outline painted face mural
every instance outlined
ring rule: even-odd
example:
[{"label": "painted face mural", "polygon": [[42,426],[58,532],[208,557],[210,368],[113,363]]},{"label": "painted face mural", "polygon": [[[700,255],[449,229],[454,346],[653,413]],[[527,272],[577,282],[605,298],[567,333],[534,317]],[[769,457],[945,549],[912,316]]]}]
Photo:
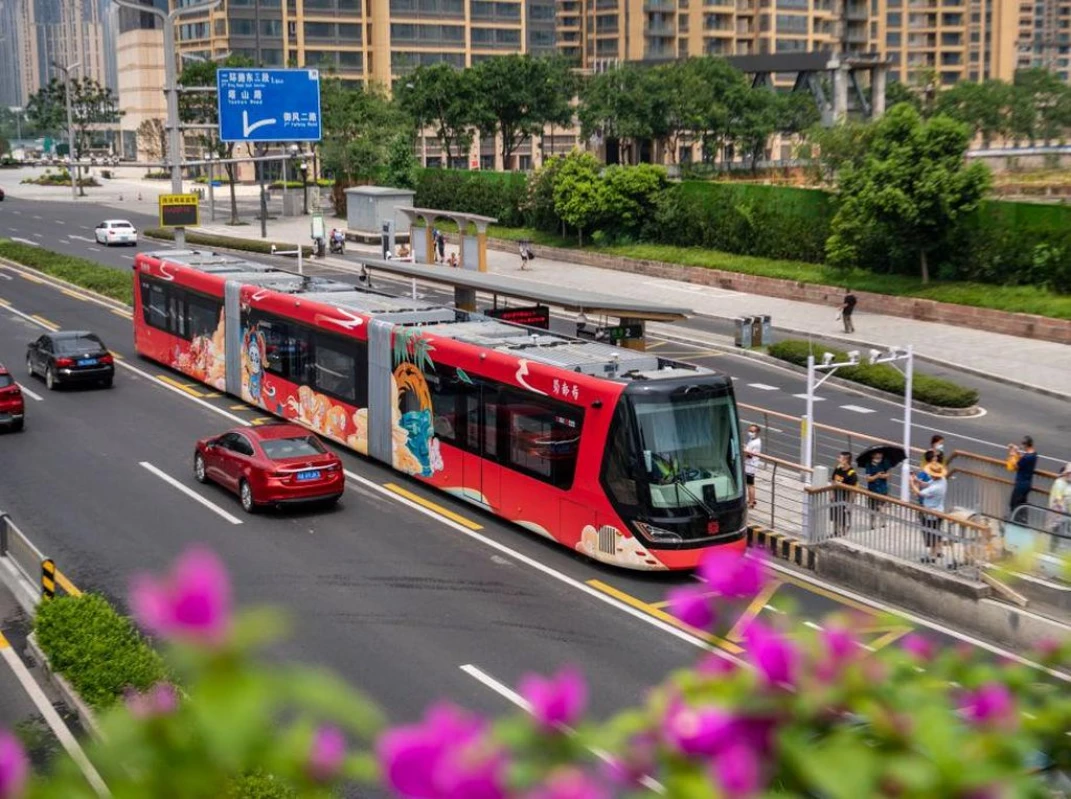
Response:
[{"label": "painted face mural", "polygon": [[418,331],[402,330],[395,333],[394,346],[395,367],[391,380],[393,407],[392,417],[393,461],[395,467],[409,474],[429,477],[444,468],[439,441],[435,436],[431,393],[424,375],[424,368],[435,370],[431,355],[434,348]]},{"label": "painted face mural", "polygon": [[264,376],[265,344],[263,336],[254,328],[247,329],[243,338],[242,363],[244,377],[243,388],[247,395],[246,399],[258,404],[262,403]]}]

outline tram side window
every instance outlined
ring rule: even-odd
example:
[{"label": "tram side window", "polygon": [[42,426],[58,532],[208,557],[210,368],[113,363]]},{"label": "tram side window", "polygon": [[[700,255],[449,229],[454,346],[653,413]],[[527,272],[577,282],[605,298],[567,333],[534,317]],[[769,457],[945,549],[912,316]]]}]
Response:
[{"label": "tram side window", "polygon": [[265,360],[264,367],[267,372],[277,375],[298,384],[311,384],[310,376],[309,339],[308,332],[302,327],[275,318],[261,317],[257,320],[257,329],[264,338],[265,350]]},{"label": "tram side window", "polygon": [[141,284],[142,301],[144,320],[146,324],[166,332],[170,332],[168,324],[168,310],[166,294],[163,287],[154,284],[142,279]]},{"label": "tram side window", "polygon": [[188,317],[187,332],[190,338],[202,336],[211,338],[215,333],[220,321],[221,304],[208,298],[193,294],[189,294],[187,300],[187,311]]},{"label": "tram side window", "polygon": [[508,459],[510,466],[563,489],[571,487],[575,473],[583,416],[581,409],[531,394],[507,389],[501,392],[508,422]]},{"label": "tram side window", "polygon": [[432,397],[433,428],[436,436],[445,442],[464,446],[466,441],[466,399],[471,390],[458,378],[456,370],[445,366],[437,366],[436,373],[425,375]]},{"label": "tram side window", "polygon": [[367,368],[361,371],[358,362],[358,350],[364,353],[364,342],[337,338],[319,332],[315,333],[315,361],[314,365],[315,385],[317,389],[348,403],[362,406],[367,404],[366,376]]}]

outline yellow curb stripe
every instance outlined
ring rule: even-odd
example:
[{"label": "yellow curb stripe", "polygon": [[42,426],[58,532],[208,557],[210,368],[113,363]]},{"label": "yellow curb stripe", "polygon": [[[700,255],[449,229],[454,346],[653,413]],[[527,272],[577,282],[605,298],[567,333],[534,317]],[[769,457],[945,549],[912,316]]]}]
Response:
[{"label": "yellow curb stripe", "polygon": [[893,643],[911,631],[911,628],[903,627],[901,628],[892,630],[868,645],[872,651],[877,651]]},{"label": "yellow curb stripe", "polygon": [[43,325],[54,330],[58,330],[59,326],[53,322],[39,315],[31,315],[31,319],[32,318],[37,321]]},{"label": "yellow curb stripe", "polygon": [[9,307],[10,307],[11,302],[3,298],[0,298],[0,306]]},{"label": "yellow curb stripe", "polygon": [[783,584],[780,580],[770,580],[752,600],[726,636],[729,641],[738,642],[743,640],[746,629],[762,611]]},{"label": "yellow curb stripe", "polygon": [[386,483],[383,487],[392,492],[424,507],[471,530],[478,530],[483,529],[482,525],[435,503],[428,500],[393,483]]},{"label": "yellow curb stripe", "polygon": [[108,309],[114,314],[123,318],[128,319],[132,319],[132,313],[118,309],[114,308]]},{"label": "yellow curb stripe", "polygon": [[228,406],[228,409],[233,411],[246,410],[252,410],[249,406],[242,404],[232,405]]},{"label": "yellow curb stripe", "polygon": [[57,584],[68,594],[74,597],[78,597],[82,596],[82,591],[75,586],[62,572],[57,569],[55,574]]},{"label": "yellow curb stripe", "polygon": [[28,273],[17,270],[12,270],[28,281],[40,284],[45,284],[46,281]]},{"label": "yellow curb stripe", "polygon": [[692,627],[683,623],[674,616],[646,602],[596,579],[587,580],[587,585],[653,617],[671,625],[732,654],[741,654],[744,650],[736,644]]},{"label": "yellow curb stripe", "polygon": [[165,375],[156,375],[157,379],[169,385],[182,391],[195,398],[201,398],[203,395],[198,391],[194,390],[191,386],[184,384],[177,380]]},{"label": "yellow curb stripe", "polygon": [[5,649],[10,647],[10,643],[2,633],[0,633],[0,649]]},{"label": "yellow curb stripe", "polygon": [[80,301],[87,302],[88,298],[80,294],[75,292],[68,289],[63,288],[59,290],[63,294],[69,297],[76,299]]},{"label": "yellow curb stripe", "polygon": [[259,426],[270,423],[276,421],[276,417],[257,417],[251,420],[251,424],[255,426]]}]

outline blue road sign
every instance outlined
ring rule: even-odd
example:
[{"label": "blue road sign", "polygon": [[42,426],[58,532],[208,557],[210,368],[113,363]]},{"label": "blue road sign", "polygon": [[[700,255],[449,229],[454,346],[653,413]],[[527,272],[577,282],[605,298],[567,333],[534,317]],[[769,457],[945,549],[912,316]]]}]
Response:
[{"label": "blue road sign", "polygon": [[218,68],[217,76],[220,139],[225,142],[242,142],[319,141],[321,137],[321,120],[319,71],[315,69],[276,69]]}]

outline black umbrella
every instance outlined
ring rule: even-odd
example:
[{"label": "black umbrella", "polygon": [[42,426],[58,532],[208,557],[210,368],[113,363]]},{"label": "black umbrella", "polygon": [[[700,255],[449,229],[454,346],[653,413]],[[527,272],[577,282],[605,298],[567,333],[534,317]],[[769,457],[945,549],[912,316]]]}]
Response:
[{"label": "black umbrella", "polygon": [[881,445],[869,448],[861,452],[856,459],[857,464],[862,467],[871,462],[874,454],[880,454],[884,460],[888,463],[890,468],[895,467],[905,460],[906,456],[904,449],[902,447],[891,445]]}]

